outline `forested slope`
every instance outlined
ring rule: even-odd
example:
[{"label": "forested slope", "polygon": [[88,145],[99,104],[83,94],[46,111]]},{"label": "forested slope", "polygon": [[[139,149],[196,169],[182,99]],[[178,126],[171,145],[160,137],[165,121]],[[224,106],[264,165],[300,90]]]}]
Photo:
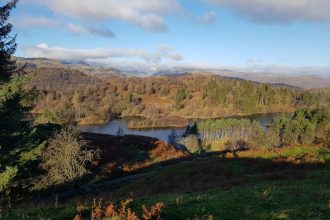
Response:
[{"label": "forested slope", "polygon": [[328,89],[306,90],[282,86],[276,86],[241,80],[230,79],[213,75],[191,74],[175,77],[150,77],[146,78],[114,76],[110,78],[104,79],[88,76],[77,70],[54,68],[38,68],[34,79],[29,86],[36,86],[40,93],[38,101],[33,112],[43,114],[39,118],[39,122],[49,122],[62,123],[69,120],[84,124],[93,123],[102,123],[108,121],[111,116],[142,116],[152,118],[168,116],[180,116],[186,118],[213,118],[236,115],[244,115],[260,113],[292,111],[297,108],[304,107],[312,108],[322,106],[329,107],[330,94]]}]

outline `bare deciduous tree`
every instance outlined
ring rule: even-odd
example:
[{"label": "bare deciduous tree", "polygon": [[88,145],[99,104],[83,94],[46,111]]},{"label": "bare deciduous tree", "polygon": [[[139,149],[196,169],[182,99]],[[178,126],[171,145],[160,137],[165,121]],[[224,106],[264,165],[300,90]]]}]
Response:
[{"label": "bare deciduous tree", "polygon": [[87,142],[80,137],[79,132],[71,127],[66,127],[68,128],[64,128],[58,133],[50,140],[48,148],[44,152],[42,156],[42,161],[41,166],[47,173],[37,184],[37,188],[43,188],[50,185],[54,185],[72,181],[76,179],[81,177],[88,172],[86,168],[87,164],[92,162],[98,155],[98,150],[91,150],[87,149]]},{"label": "bare deciduous tree", "polygon": [[177,137],[178,136],[175,130],[173,128],[170,132],[170,134],[168,136],[168,143],[172,145],[175,145]]}]

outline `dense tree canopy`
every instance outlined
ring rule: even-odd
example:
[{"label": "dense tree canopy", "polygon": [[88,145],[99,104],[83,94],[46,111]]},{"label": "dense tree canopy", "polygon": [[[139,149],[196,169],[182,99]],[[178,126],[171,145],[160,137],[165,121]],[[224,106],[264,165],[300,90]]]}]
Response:
[{"label": "dense tree canopy", "polygon": [[311,144],[314,142],[320,142],[325,144],[329,144],[330,130],[330,113],[324,108],[310,110],[308,109],[303,109],[295,111],[292,117],[283,117],[271,123],[269,129],[275,132],[283,145],[297,145],[302,144],[306,145]]},{"label": "dense tree canopy", "polygon": [[198,123],[198,129],[202,142],[204,146],[220,140],[229,140],[234,141],[243,140],[251,147],[274,147],[300,145],[322,144],[328,146],[330,137],[330,112],[324,108],[317,108],[315,109],[299,109],[290,115],[281,117],[275,120],[266,128],[262,127],[259,122],[253,121],[246,119],[227,119],[209,120]]},{"label": "dense tree canopy", "polygon": [[308,107],[329,106],[329,92],[325,90],[305,90],[281,86],[276,86],[240,80],[229,79],[220,76],[191,74],[178,77],[148,77],[144,78],[132,77],[112,77],[101,80],[95,77],[88,76],[76,70],[47,68],[39,68],[37,72],[37,77],[31,82],[31,86],[36,86],[41,92],[38,103],[32,112],[40,114],[39,123],[49,122],[62,123],[72,118],[79,123],[100,123],[108,121],[112,115],[131,116],[143,116],[149,118],[169,116],[177,116],[189,118],[216,118],[235,115],[243,115],[272,112],[287,112],[302,107]]}]

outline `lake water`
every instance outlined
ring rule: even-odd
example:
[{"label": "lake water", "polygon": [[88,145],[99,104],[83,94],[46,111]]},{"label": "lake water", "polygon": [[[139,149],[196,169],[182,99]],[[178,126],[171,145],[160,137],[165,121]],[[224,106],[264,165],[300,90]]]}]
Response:
[{"label": "lake water", "polygon": [[[136,117],[125,117],[123,118],[117,118],[103,125],[86,125],[77,127],[82,131],[93,133],[109,134],[116,135],[119,127],[123,130],[123,135],[138,135],[152,137],[157,138],[164,141],[168,141],[168,136],[173,128],[146,129],[141,130],[135,129],[128,129],[128,122],[131,120],[136,119]],[[281,117],[281,113],[271,113],[269,114],[262,114],[247,116],[237,116],[231,118],[245,118],[253,120],[259,121],[262,126],[265,127],[274,119]],[[178,136],[182,136],[186,128],[174,128]]]}]

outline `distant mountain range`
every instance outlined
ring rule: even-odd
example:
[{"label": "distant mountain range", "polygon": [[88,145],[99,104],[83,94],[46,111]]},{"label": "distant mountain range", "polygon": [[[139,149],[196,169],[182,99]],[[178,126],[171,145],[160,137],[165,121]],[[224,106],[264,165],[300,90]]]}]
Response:
[{"label": "distant mountain range", "polygon": [[28,69],[34,69],[43,67],[48,68],[62,68],[66,69],[67,68],[71,69],[78,70],[85,73],[86,75],[95,76],[100,77],[98,78],[106,77],[110,77],[115,75],[117,76],[122,75],[121,71],[119,69],[113,68],[107,68],[95,66],[93,66],[85,62],[66,62],[48,59],[46,58],[27,58],[17,57],[17,64],[20,66],[26,65],[27,70]]},{"label": "distant mountain range", "polygon": [[278,73],[254,72],[244,72],[232,70],[224,69],[206,69],[178,68],[174,68],[176,69],[161,70],[153,74],[155,76],[180,76],[188,73],[205,74],[214,74],[223,76],[227,78],[248,80],[257,82],[274,84],[275,85],[279,85],[303,88],[307,89],[316,88],[330,88],[330,77],[315,75],[280,74]]},{"label": "distant mountain range", "polygon": [[75,69],[85,73],[86,75],[95,76],[101,78],[115,76],[165,76],[170,77],[181,76],[187,74],[215,74],[234,79],[241,79],[271,84],[296,87],[309,89],[314,88],[330,88],[330,74],[325,74],[326,68],[320,75],[316,70],[314,75],[303,72],[300,74],[294,74],[288,69],[282,69],[283,72],[287,71],[287,73],[276,73],[274,69],[264,70],[268,72],[262,72],[261,68],[249,71],[244,69],[239,69],[237,70],[228,68],[224,69],[209,69],[178,67],[174,67],[166,69],[157,68],[149,71],[144,70],[144,71],[125,69],[121,69],[110,67],[104,67],[84,62],[72,62],[60,61],[43,58],[26,58],[18,57],[16,62],[20,65],[26,65],[26,69],[33,69],[42,67],[53,68],[66,68]]}]

